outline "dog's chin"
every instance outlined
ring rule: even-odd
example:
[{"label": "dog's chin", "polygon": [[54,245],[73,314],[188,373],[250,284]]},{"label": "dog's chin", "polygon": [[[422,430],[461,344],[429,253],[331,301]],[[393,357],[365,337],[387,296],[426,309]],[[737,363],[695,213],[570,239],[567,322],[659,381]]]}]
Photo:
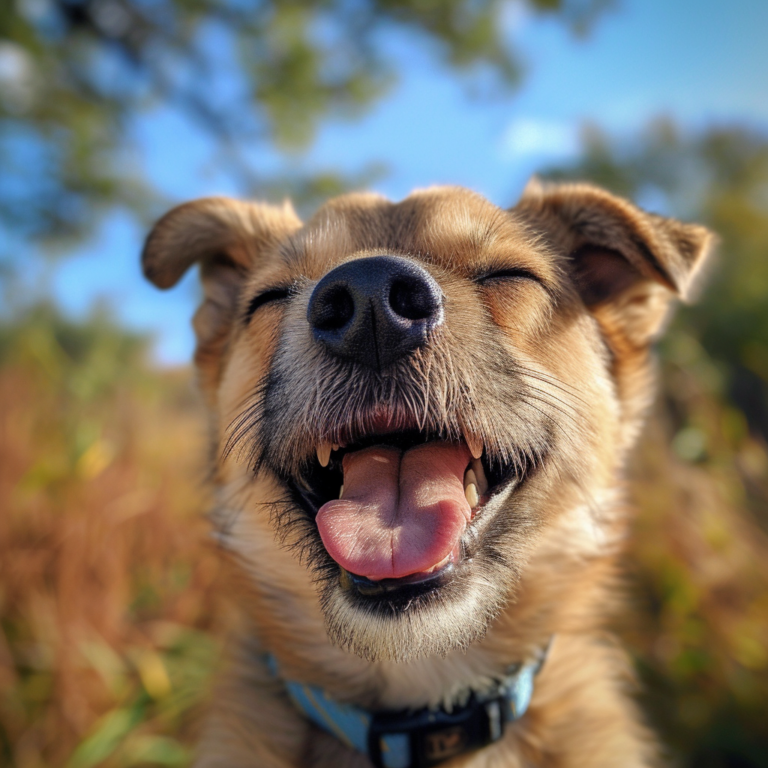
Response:
[{"label": "dog's chin", "polygon": [[364,595],[358,585],[350,584],[349,575],[341,571],[339,579],[326,581],[322,586],[321,603],[329,637],[333,643],[370,661],[406,661],[428,656],[444,656],[454,650],[466,649],[472,643],[482,638],[514,588],[517,576],[507,568],[494,568],[492,564],[472,561],[450,567],[427,583],[395,585],[379,594]]}]

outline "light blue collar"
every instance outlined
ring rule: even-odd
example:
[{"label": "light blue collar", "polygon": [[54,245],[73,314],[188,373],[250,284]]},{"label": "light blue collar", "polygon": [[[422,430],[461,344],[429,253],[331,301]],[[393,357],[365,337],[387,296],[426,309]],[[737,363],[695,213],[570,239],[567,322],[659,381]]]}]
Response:
[{"label": "light blue collar", "polygon": [[422,709],[413,711],[371,713],[359,707],[334,701],[320,688],[283,678],[273,655],[267,653],[266,660],[273,675],[282,679],[291,701],[309,720],[336,737],[349,747],[367,754],[376,768],[428,768],[457,755],[485,746],[501,738],[505,724],[519,719],[525,714],[532,696],[534,678],[541,668],[552,640],[538,652],[535,659],[509,668],[494,690],[481,696],[473,693],[466,704],[454,706],[451,711]]}]

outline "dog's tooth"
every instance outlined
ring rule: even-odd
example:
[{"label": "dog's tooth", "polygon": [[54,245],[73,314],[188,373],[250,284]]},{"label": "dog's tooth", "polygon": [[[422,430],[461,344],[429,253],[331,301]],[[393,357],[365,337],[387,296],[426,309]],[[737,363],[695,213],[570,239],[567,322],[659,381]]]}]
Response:
[{"label": "dog's tooth", "polygon": [[476,475],[472,468],[468,468],[465,473],[464,480],[464,488],[471,484],[478,485]]},{"label": "dog's tooth", "polygon": [[339,568],[340,573],[339,576],[339,581],[342,588],[346,590],[349,590],[353,588],[353,583],[350,574],[343,568]]},{"label": "dog's tooth", "polygon": [[489,485],[480,459],[473,459],[470,465],[476,477],[478,490],[482,497],[488,490]]},{"label": "dog's tooth", "polygon": [[474,435],[467,434],[465,436],[466,442],[471,454],[474,459],[478,459],[482,456],[483,450],[483,443],[481,439]]},{"label": "dog's tooth", "polygon": [[465,488],[465,496],[470,506],[473,510],[479,503],[479,496],[478,492],[477,487],[474,483],[469,483]]},{"label": "dog's tooth", "polygon": [[343,496],[344,488],[343,483],[340,487],[339,493],[339,497],[337,498],[341,499]]},{"label": "dog's tooth", "polygon": [[339,445],[334,443],[333,445],[332,443],[332,450],[334,451],[338,451],[340,446]]},{"label": "dog's tooth", "polygon": [[323,443],[317,447],[317,457],[319,462],[322,467],[327,467],[329,463],[331,451],[331,443]]}]

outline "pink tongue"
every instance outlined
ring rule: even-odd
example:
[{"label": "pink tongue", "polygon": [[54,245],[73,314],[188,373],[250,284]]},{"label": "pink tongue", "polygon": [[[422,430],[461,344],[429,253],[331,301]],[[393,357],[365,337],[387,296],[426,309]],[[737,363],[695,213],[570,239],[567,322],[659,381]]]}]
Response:
[{"label": "pink tongue", "polygon": [[440,563],[454,551],[471,516],[471,510],[464,493],[463,478],[471,457],[466,445],[433,442],[411,449],[405,453],[390,447],[375,447],[348,454],[343,459],[344,481],[343,498],[325,503],[318,512],[316,521],[324,546],[333,559],[349,572],[374,580],[403,577],[429,570]]}]

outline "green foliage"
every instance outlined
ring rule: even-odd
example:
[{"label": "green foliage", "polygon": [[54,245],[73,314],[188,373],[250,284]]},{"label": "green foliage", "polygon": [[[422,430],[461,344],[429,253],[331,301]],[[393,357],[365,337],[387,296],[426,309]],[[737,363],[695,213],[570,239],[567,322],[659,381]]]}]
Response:
[{"label": "green foliage", "polygon": [[104,397],[116,382],[127,377],[135,377],[144,364],[148,349],[149,338],[120,329],[104,308],[95,310],[85,322],[66,319],[52,304],[41,304],[28,308],[12,320],[0,321],[0,366],[19,364],[34,360],[55,382],[80,398],[83,402],[94,401]]},{"label": "green foliage", "polygon": [[[126,768],[143,765],[170,766],[188,765],[191,756],[188,746],[178,739],[185,716],[206,689],[209,675],[216,659],[216,647],[210,636],[182,626],[164,627],[172,633],[170,641],[156,649],[128,649],[127,660],[118,659],[120,680],[110,679],[110,685],[120,685],[122,690],[118,705],[96,721],[88,734],[78,745],[66,763],[66,768],[92,768],[106,764]],[[84,657],[95,653],[91,646],[84,650]],[[112,668],[106,674],[116,674]]]},{"label": "green foliage", "polygon": [[[5,178],[0,188],[0,222],[19,236],[58,238],[82,234],[105,207],[123,205],[141,214],[153,200],[130,141],[131,120],[147,108],[160,105],[177,109],[215,139],[230,173],[241,180],[245,193],[262,192],[282,180],[266,178],[249,167],[245,150],[262,144],[282,149],[305,147],[322,118],[356,115],[384,92],[397,74],[397,63],[385,37],[391,30],[407,31],[457,70],[490,73],[496,88],[514,85],[520,72],[516,57],[503,37],[502,0],[297,0],[244,3],[237,0],[165,0],[149,3],[133,0],[0,0],[0,162]],[[579,31],[605,6],[607,0],[525,0],[535,12],[555,14]]]}]

